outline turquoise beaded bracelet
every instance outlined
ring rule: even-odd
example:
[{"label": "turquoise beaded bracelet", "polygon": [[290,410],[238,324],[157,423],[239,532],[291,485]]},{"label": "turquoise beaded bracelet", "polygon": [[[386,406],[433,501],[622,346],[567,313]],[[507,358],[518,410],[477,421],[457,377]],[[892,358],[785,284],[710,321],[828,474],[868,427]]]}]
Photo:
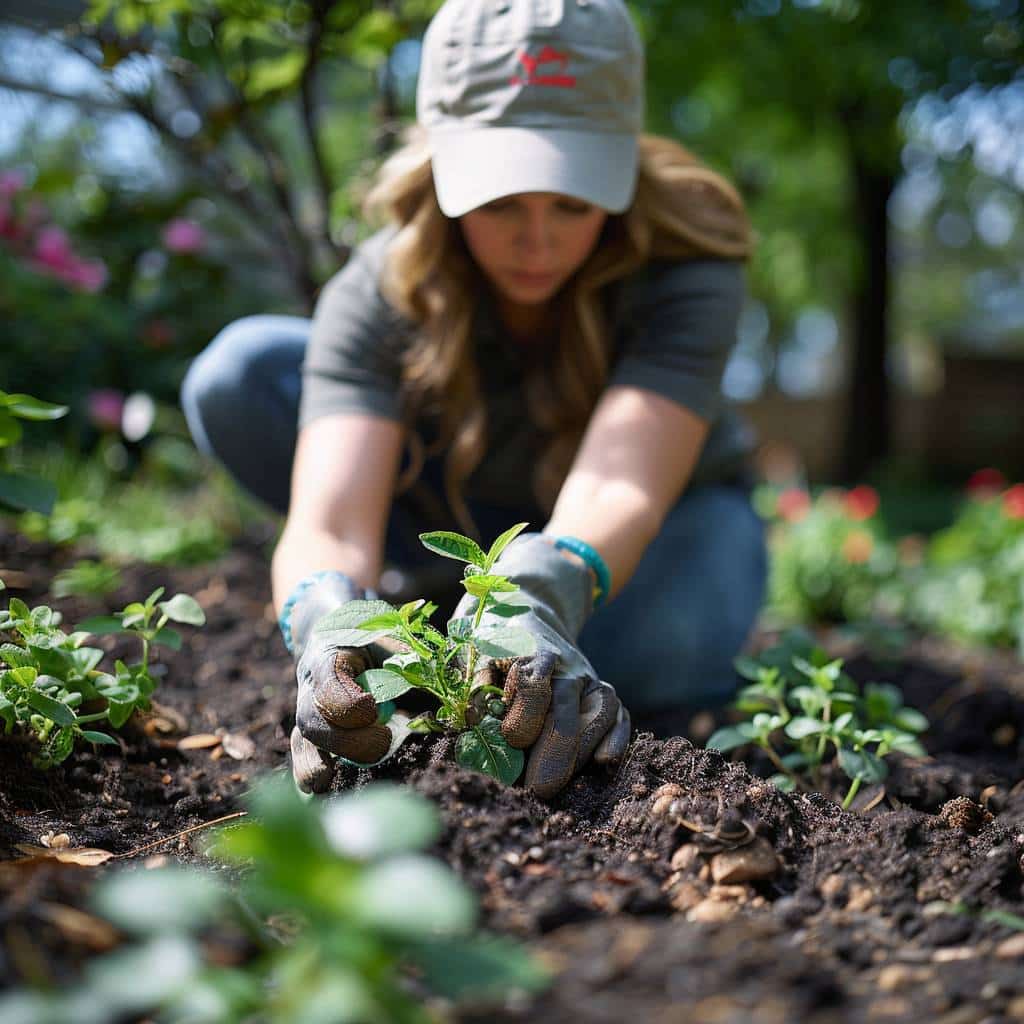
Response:
[{"label": "turquoise beaded bracelet", "polygon": [[579,538],[568,536],[564,536],[556,539],[553,545],[557,548],[566,550],[578,556],[594,571],[597,580],[593,608],[598,608],[604,603],[611,589],[611,573],[606,563],[598,552],[590,545]]}]

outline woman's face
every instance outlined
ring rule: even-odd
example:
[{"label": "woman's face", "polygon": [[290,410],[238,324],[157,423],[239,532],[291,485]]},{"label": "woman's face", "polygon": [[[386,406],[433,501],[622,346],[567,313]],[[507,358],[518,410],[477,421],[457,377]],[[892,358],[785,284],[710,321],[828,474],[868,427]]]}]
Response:
[{"label": "woman's face", "polygon": [[532,306],[546,303],[587,259],[596,243],[607,216],[602,208],[562,194],[537,192],[512,195],[481,206],[459,218],[466,243],[479,266],[502,298],[515,305]]}]

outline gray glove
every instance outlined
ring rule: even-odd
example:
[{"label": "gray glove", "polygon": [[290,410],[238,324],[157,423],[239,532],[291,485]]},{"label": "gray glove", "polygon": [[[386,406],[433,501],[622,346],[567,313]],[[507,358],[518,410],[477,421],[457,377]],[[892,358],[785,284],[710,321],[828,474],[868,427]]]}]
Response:
[{"label": "gray glove", "polygon": [[[598,679],[595,671],[575,642],[594,604],[589,570],[563,557],[549,538],[537,533],[520,534],[500,555],[492,570],[520,585],[514,599],[531,609],[510,621],[535,637],[537,653],[505,662],[481,656],[475,676],[502,688],[508,709],[502,724],[502,733],[511,747],[530,748],[523,783],[544,799],[556,794],[591,757],[599,763],[614,763],[622,758],[630,739],[631,719],[611,685]],[[468,594],[458,604],[452,618],[474,616],[479,599]],[[509,621],[485,611],[480,625],[506,625]]]},{"label": "gray glove", "polygon": [[407,716],[396,713],[387,725],[381,722],[375,698],[354,681],[366,668],[377,667],[397,649],[386,637],[364,648],[339,647],[313,629],[317,621],[346,602],[366,597],[365,589],[340,572],[322,574],[300,593],[290,611],[290,636],[296,664],[297,691],[296,720],[290,739],[292,770],[296,784],[303,792],[325,792],[333,778],[333,754],[359,764],[375,763],[390,755],[405,737]]}]

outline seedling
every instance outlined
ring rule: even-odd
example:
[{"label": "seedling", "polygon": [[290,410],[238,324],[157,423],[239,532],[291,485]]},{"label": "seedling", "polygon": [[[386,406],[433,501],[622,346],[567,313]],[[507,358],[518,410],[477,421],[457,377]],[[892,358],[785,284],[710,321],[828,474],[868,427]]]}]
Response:
[{"label": "seedling", "polygon": [[381,668],[367,670],[356,680],[381,703],[391,701],[413,688],[431,693],[438,700],[438,709],[413,721],[417,731],[454,731],[460,734],[456,743],[456,760],[462,765],[491,775],[508,784],[518,779],[524,764],[523,752],[508,745],[501,733],[502,691],[474,673],[480,654],[498,660],[533,654],[537,646],[531,634],[511,625],[480,625],[485,612],[508,619],[527,612],[529,607],[514,600],[518,585],[492,570],[503,549],[529,524],[519,523],[500,535],[486,553],[471,539],[455,532],[439,531],[420,534],[420,540],[431,552],[466,563],[462,583],[467,593],[479,599],[474,616],[449,620],[446,634],[432,627],[428,620],[438,607],[421,599],[396,608],[383,601],[351,601],[319,622],[315,630],[330,633],[331,641],[341,646],[362,647],[386,635],[401,641],[407,650],[386,659]]},{"label": "seedling", "polygon": [[[0,390],[0,451],[20,441],[23,432],[20,420],[41,421],[58,419],[67,413],[67,407],[45,402],[24,394],[11,394]],[[10,513],[34,511],[46,516],[51,511],[56,497],[56,489],[46,481],[22,474],[0,471],[0,511]],[[0,459],[0,470],[4,464]]]},{"label": "seedling", "polygon": [[86,559],[82,559],[56,575],[51,588],[52,595],[58,599],[73,596],[104,597],[118,588],[121,584],[121,572],[116,566],[103,562]]},{"label": "seedling", "polygon": [[420,852],[440,836],[441,822],[434,804],[408,789],[380,782],[323,804],[303,802],[292,787],[277,779],[260,782],[250,802],[251,817],[238,827],[225,827],[213,842],[210,855],[243,871],[237,891],[227,888],[220,875],[190,867],[120,870],[103,879],[93,897],[93,909],[130,937],[119,949],[90,961],[80,983],[48,993],[15,992],[0,1001],[0,1018],[8,1020],[8,1011],[27,1024],[85,1019],[103,1024],[146,1018],[168,1021],[386,1021],[395,1024],[430,1024],[439,1018],[424,1005],[424,994],[501,1003],[515,993],[533,993],[547,986],[549,976],[516,941],[476,931],[477,904],[472,892],[447,865]]},{"label": "seedling", "polygon": [[760,747],[779,772],[771,780],[782,790],[821,788],[822,768],[832,747],[840,768],[851,781],[841,806],[848,809],[863,782],[880,782],[887,776],[886,755],[895,750],[916,756],[926,753],[916,736],[929,727],[924,714],[904,705],[901,690],[888,683],[867,683],[862,691],[844,671],[842,659],[829,660],[825,653],[791,636],[777,647],[765,652],[759,659],[738,658],[736,670],[751,683],[742,689],[732,707],[750,716],[749,720],[717,730],[706,745],[724,752],[750,743]]},{"label": "seedling", "polygon": [[[95,723],[106,722],[113,730],[122,727],[136,709],[147,709],[156,682],[149,672],[150,645],[161,644],[179,649],[183,638],[165,624],[170,621],[202,626],[206,619],[197,601],[182,593],[166,601],[159,601],[165,590],[161,586],[143,602],[134,602],[113,616],[85,621],[69,634],[61,628],[62,614],[45,605],[29,609],[25,602],[11,597],[7,611],[0,611],[0,635],[7,634],[8,642],[0,644],[0,715],[6,735],[17,730],[34,736],[40,747],[32,762],[43,770],[65,761],[79,739],[96,744],[119,745],[108,733],[88,728]],[[141,661],[131,665],[116,659],[114,674],[99,670],[104,651],[83,645],[90,635],[123,631],[136,635],[142,643]]]}]

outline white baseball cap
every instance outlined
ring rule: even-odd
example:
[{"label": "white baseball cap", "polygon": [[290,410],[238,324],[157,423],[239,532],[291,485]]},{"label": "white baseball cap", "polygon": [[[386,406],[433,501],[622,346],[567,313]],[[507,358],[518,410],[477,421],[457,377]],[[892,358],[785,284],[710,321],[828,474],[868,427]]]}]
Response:
[{"label": "white baseball cap", "polygon": [[417,95],[417,118],[428,134],[437,199],[445,216],[456,217],[497,198],[524,192],[555,192],[569,195],[618,214],[632,203],[637,178],[638,142],[644,119],[644,51],[640,39],[623,0],[446,0],[431,22],[424,37]]}]

